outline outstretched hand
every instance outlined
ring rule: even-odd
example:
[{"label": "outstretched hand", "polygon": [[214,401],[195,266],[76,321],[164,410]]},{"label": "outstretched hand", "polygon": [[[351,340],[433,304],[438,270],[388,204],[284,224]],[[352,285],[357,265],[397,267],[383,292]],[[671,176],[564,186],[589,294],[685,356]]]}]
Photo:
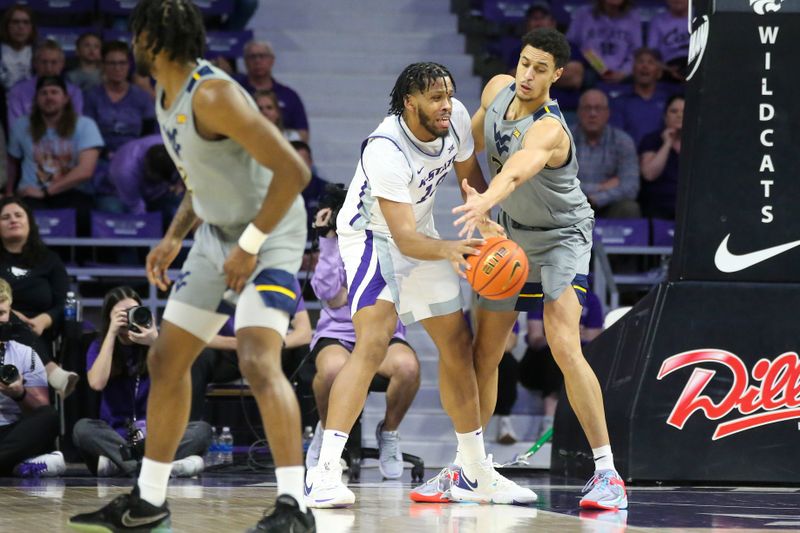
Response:
[{"label": "outstretched hand", "polygon": [[463,205],[455,207],[452,211],[456,215],[461,214],[463,215],[454,222],[455,226],[464,225],[459,232],[459,237],[471,236],[477,228],[481,225],[488,228],[487,223],[489,220],[487,214],[491,207],[490,202],[480,193],[468,184],[467,180],[462,180],[462,187],[466,195],[466,199]]}]

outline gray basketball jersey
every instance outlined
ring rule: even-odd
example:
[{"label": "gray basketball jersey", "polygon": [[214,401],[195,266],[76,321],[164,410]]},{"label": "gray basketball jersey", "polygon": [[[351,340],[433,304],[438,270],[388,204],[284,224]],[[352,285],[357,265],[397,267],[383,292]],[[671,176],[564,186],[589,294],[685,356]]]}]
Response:
[{"label": "gray basketball jersey", "polygon": [[[240,144],[229,138],[211,141],[201,137],[195,128],[192,101],[195,92],[203,81],[214,79],[223,79],[238,86],[253,108],[254,114],[259,112],[254,100],[229,76],[206,61],[198,60],[198,65],[187,79],[181,91],[169,109],[163,109],[163,87],[157,86],[156,112],[165,145],[188,189],[192,192],[193,208],[198,217],[210,224],[218,227],[231,238],[237,237],[243,226],[252,221],[259,210],[272,179],[272,171],[258,163]],[[286,220],[292,218],[303,219],[304,225],[305,214],[302,199],[299,195],[287,214],[275,230],[292,223]]]},{"label": "gray basketball jersey", "polygon": [[568,161],[559,168],[545,168],[532,178],[522,184],[507,198],[501,203],[501,207],[515,222],[527,226],[545,229],[573,226],[582,220],[593,216],[593,211],[580,188],[574,139],[560,112],[557,102],[552,99],[534,113],[518,120],[505,120],[505,115],[515,93],[515,84],[513,83],[498,93],[487,111],[484,123],[485,143],[490,171],[493,178],[497,174],[510,156],[521,149],[524,136],[533,123],[546,117],[553,117],[561,123],[570,140],[570,153]]}]

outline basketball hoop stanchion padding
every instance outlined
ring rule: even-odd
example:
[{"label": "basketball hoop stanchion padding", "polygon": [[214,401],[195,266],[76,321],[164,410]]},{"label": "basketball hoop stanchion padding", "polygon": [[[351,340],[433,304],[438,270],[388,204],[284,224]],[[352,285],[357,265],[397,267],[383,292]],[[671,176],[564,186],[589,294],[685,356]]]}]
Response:
[{"label": "basketball hoop stanchion padding", "polygon": [[[800,455],[795,451],[800,434],[800,342],[796,318],[800,304],[800,146],[797,52],[800,48],[800,2],[773,0],[719,0],[693,2],[691,16],[694,20],[682,146],[675,247],[668,281],[654,288],[631,311],[583,350],[600,382],[616,466],[628,481],[660,481],[778,483],[796,484],[800,476]],[[578,477],[590,476],[594,468],[589,445],[563,393],[556,415],[551,465],[553,472]]]}]

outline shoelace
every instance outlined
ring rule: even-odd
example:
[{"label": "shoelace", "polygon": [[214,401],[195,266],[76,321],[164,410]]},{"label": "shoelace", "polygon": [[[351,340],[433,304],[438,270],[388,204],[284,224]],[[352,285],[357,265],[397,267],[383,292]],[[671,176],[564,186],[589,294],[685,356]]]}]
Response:
[{"label": "shoelace", "polygon": [[595,474],[585,485],[582,490],[582,493],[586,493],[593,489],[595,485],[600,484],[601,488],[609,484],[609,479],[610,475],[607,475],[605,472],[601,474]]},{"label": "shoelace", "polygon": [[399,444],[399,437],[395,436],[387,438],[385,437],[381,439],[381,452],[385,452],[388,456],[400,460],[402,459],[402,455],[400,451]]}]

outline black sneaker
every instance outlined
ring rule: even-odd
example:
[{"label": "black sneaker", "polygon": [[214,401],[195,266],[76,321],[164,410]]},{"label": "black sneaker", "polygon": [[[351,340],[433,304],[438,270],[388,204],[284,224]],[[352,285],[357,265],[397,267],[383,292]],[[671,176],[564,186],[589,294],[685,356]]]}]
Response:
[{"label": "black sneaker", "polygon": [[68,523],[71,528],[78,531],[91,532],[106,532],[113,533],[119,531],[154,532],[171,532],[170,512],[166,503],[159,507],[154,506],[139,497],[139,491],[137,486],[131,493],[119,496],[97,511],[73,516]]},{"label": "black sneaker", "polygon": [[267,515],[265,510],[264,515],[254,528],[249,529],[247,533],[260,533],[264,532],[277,533],[291,532],[292,533],[315,533],[316,529],[314,517],[310,509],[307,509],[305,513],[300,511],[298,503],[293,497],[286,494],[278,495],[272,514]]}]

